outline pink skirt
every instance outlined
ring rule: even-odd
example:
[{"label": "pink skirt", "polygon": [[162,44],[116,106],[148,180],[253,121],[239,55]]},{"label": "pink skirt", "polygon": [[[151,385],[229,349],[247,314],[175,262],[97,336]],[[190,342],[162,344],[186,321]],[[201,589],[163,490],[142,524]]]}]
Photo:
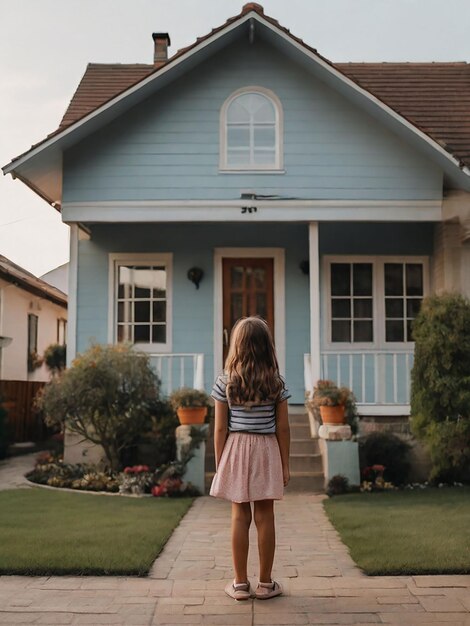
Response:
[{"label": "pink skirt", "polygon": [[217,470],[213,478],[209,495],[235,502],[247,502],[268,499],[279,500],[283,498],[284,487],[283,480],[282,463],[278,441],[275,434],[260,434],[245,432],[229,432],[220,460]]}]

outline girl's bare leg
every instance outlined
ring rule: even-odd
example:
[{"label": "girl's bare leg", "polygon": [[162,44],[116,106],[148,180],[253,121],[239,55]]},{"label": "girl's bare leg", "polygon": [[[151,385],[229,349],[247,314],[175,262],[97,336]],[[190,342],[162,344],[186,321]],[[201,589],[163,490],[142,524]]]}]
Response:
[{"label": "girl's bare leg", "polygon": [[247,565],[249,545],[249,530],[252,519],[252,514],[250,502],[244,502],[240,503],[232,502],[232,552],[236,583],[244,582],[248,581],[247,572]]},{"label": "girl's bare leg", "polygon": [[275,550],[275,530],[273,505],[274,501],[272,499],[268,500],[254,501],[254,518],[257,529],[258,537],[258,544],[260,567],[259,581],[263,582],[270,582]]}]

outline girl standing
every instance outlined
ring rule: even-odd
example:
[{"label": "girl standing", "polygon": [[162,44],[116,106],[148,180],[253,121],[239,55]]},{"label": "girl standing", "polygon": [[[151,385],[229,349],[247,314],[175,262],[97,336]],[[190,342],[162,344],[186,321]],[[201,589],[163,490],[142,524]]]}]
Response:
[{"label": "girl standing", "polygon": [[210,489],[210,495],[232,501],[232,551],[235,579],[224,588],[226,593],[237,600],[247,600],[252,595],[247,575],[247,563],[249,544],[249,530],[252,519],[252,501],[254,521],[257,528],[260,571],[258,586],[254,594],[258,599],[266,599],[282,594],[282,586],[271,578],[275,547],[274,500],[282,500],[284,487],[289,483],[289,458],[290,436],[287,401],[290,395],[280,374],[272,337],[267,323],[259,317],[246,317],[238,320],[231,333],[231,341],[223,375],[218,376],[211,394],[215,401],[214,443],[216,471]]}]

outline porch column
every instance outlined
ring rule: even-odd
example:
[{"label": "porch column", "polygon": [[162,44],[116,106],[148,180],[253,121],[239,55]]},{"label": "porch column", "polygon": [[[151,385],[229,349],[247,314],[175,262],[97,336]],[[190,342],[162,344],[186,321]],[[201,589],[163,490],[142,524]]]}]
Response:
[{"label": "porch column", "polygon": [[68,301],[67,324],[67,367],[69,367],[76,355],[77,305],[78,271],[78,256],[79,226],[75,222],[70,225],[70,255],[68,275]]},{"label": "porch column", "polygon": [[319,251],[319,226],[318,222],[309,222],[309,277],[310,299],[310,356],[312,385],[320,378],[320,278]]}]

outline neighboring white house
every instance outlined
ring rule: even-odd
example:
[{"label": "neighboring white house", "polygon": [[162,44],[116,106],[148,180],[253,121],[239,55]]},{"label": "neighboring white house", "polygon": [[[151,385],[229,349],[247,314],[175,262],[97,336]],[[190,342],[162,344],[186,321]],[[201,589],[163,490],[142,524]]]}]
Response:
[{"label": "neighboring white house", "polygon": [[55,287],[61,291],[65,294],[68,294],[68,280],[69,262],[63,264],[40,276],[40,279]]},{"label": "neighboring white house", "polygon": [[33,381],[48,381],[49,374],[44,364],[36,367],[37,357],[41,358],[49,344],[66,343],[67,311],[67,296],[62,291],[31,274],[0,254],[0,380]]}]

